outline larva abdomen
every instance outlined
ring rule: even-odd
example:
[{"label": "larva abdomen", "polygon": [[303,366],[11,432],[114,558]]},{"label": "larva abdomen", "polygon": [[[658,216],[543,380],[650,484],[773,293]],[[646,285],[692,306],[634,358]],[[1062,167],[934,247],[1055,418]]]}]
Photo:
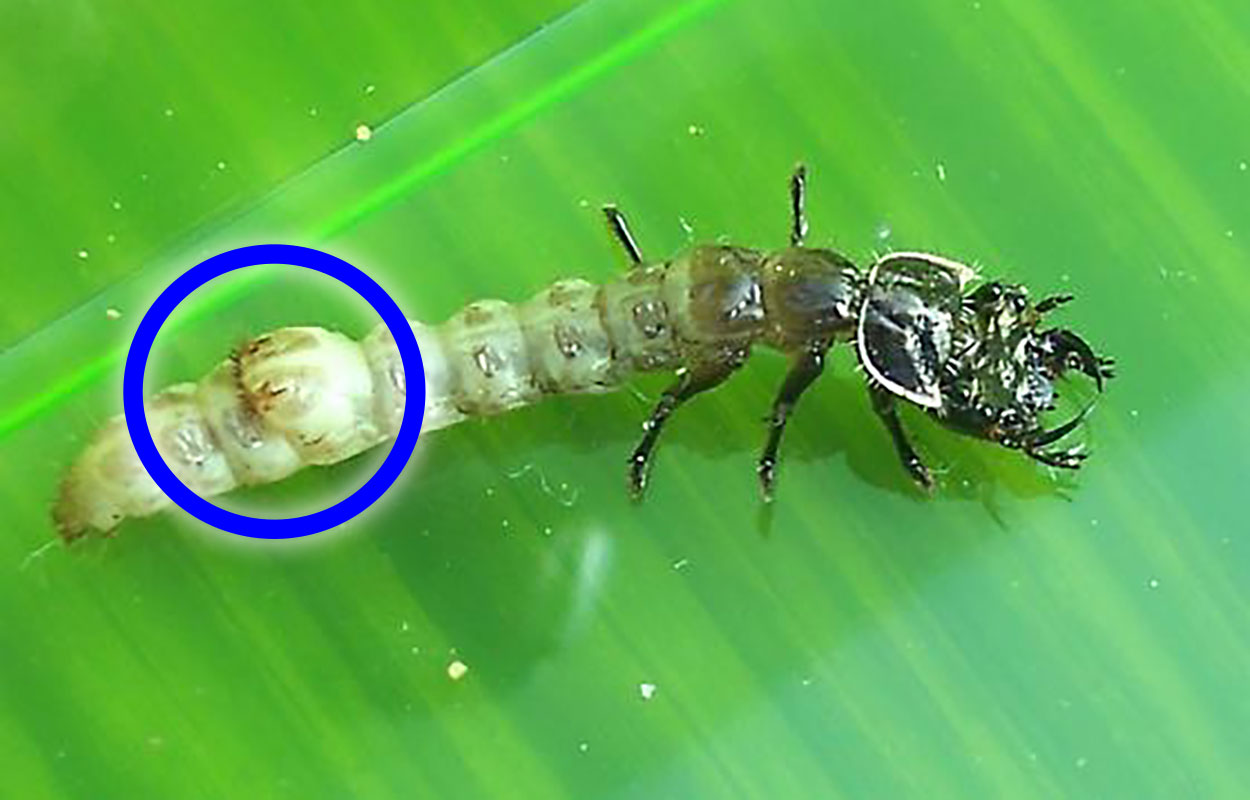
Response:
[{"label": "larva abdomen", "polygon": [[[358,344],[342,334],[315,327],[285,328],[251,339],[197,384],[181,384],[154,395],[145,406],[154,441],[167,464],[196,493],[209,498],[238,486],[279,481],[306,465],[334,464],[391,438],[400,427],[407,386],[397,347],[386,325],[379,325]],[[439,327],[410,323],[421,348],[426,384],[423,431],[439,430],[471,416],[496,414],[557,393],[611,391],[636,367],[633,339],[650,343],[648,321],[631,312],[632,305],[605,314],[608,289],[578,280],[562,280],[520,305],[492,299],[473,303]],[[170,504],[145,471],[132,445],[122,416],[112,419],[96,436],[63,481],[53,516],[64,538],[73,539],[92,529],[108,532],[127,516],[146,516]],[[654,308],[652,285],[630,289],[628,302]],[[675,359],[666,339],[660,362]],[[613,336],[605,318],[624,328]],[[649,350],[638,357],[654,360]]]},{"label": "larva abdomen", "polygon": [[[1086,341],[1067,328],[1037,329],[1046,314],[1073,298],[1057,294],[1030,306],[1024,287],[993,282],[965,294],[972,269],[932,253],[894,253],[878,258],[866,274],[840,252],[804,245],[806,171],[800,164],[790,178],[790,246],[770,252],[727,245],[700,245],[661,265],[646,263],[619,209],[604,207],[610,229],[633,264],[628,274],[599,288],[577,280],[559,281],[521,305],[491,299],[471,304],[441,327],[411,325],[422,350],[425,384],[424,431],[444,428],[470,416],[499,413],[556,393],[612,390],[635,371],[678,368],[674,381],[656,402],[627,465],[630,490],[641,495],[653,450],[666,420],[685,402],[722,384],[743,365],[754,345],[768,345],[789,355],[793,363],[773,402],[766,443],[756,464],[764,496],[771,497],[782,434],[798,400],[823,372],[826,354],[837,342],[854,340],[874,406],[906,471],[926,490],[933,486],[931,475],[911,444],[894,408],[899,399],[924,407],[947,428],[1016,449],[1049,466],[1076,470],[1088,454],[1080,446],[1044,450],[1077,428],[1086,412],[1049,431],[1038,417],[1051,408],[1051,382],[1074,368],[1094,380],[1099,391],[1114,374],[1113,360],[1097,355]],[[256,338],[197,384],[178,385],[151,398],[147,414],[157,448],[172,470],[199,495],[212,496],[239,484],[275,481],[308,464],[333,464],[394,436],[402,419],[407,387],[399,352],[389,331],[380,325],[360,343],[320,328],[287,328]],[[147,515],[169,503],[136,457],[122,418],[114,418],[95,438],[65,478],[53,515],[65,539],[110,529],[127,516]],[[956,350],[949,343],[958,339],[970,345]]]},{"label": "larva abdomen", "polygon": [[[253,339],[196,384],[180,384],[155,394],[144,405],[153,441],[167,465],[190,489],[205,498],[220,494],[237,486],[281,480],[306,464],[335,464],[388,438],[376,415],[373,368],[361,346],[345,336],[319,328],[287,328]],[[168,499],[146,472],[133,447],[123,417],[113,418],[96,436],[64,479],[53,516],[64,538],[74,539],[92,529],[108,531],[126,516],[146,516],[170,504]]]},{"label": "larva abdomen", "polygon": [[547,393],[608,391],[619,385],[621,371],[613,359],[613,344],[603,325],[597,303],[601,288],[583,280],[570,279],[556,282],[521,306],[519,313],[531,360],[533,377],[540,390]]}]

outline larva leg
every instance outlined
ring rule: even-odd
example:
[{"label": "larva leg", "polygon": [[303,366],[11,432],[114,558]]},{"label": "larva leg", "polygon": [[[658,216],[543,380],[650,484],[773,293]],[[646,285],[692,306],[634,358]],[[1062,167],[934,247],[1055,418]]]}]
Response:
[{"label": "larva leg", "polygon": [[643,261],[643,256],[629,228],[625,215],[615,205],[604,205],[603,212],[610,231],[625,251],[633,266],[641,265]]},{"label": "larva leg", "polygon": [[812,343],[796,356],[775,399],[769,420],[770,428],[767,440],[757,466],[757,471],[765,500],[771,500],[775,476],[775,470],[780,442],[789,418],[800,397],[823,372],[825,355],[830,345],[827,340]]},{"label": "larva leg", "polygon": [[1034,308],[1035,312],[1040,315],[1044,315],[1073,300],[1075,296],[1067,294],[1047,296],[1036,304]]},{"label": "larva leg", "polygon": [[926,490],[933,490],[933,481],[928,469],[918,455],[909,441],[896,412],[894,395],[877,387],[869,387],[874,410],[881,419],[891,436],[894,446],[902,464],[914,480]]},{"label": "larva leg", "polygon": [[696,359],[691,366],[680,371],[678,380],[664,392],[648,419],[643,425],[644,435],[629,459],[629,484],[632,496],[639,497],[645,488],[650,458],[655,445],[666,421],[675,410],[689,399],[722,383],[744,363],[748,354],[747,348],[718,350],[713,354]]},{"label": "larva leg", "polygon": [[790,235],[790,244],[794,247],[802,246],[808,231],[808,223],[805,211],[806,189],[806,169],[804,164],[800,163],[796,167],[790,179],[790,192],[792,223]]}]

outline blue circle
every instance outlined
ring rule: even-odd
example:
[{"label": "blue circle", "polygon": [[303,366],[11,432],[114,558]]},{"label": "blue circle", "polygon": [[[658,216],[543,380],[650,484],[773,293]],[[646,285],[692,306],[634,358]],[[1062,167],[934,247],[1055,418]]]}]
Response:
[{"label": "blue circle", "polygon": [[[206,259],[176,279],[158,297],[139,324],[126,359],[123,383],[123,404],[125,420],[138,457],[156,483],[174,503],[203,522],[228,532],[255,538],[276,539],[295,538],[322,532],[348,521],[372,504],[393,484],[413,454],[423,419],[425,395],[424,370],[419,347],[408,321],[394,300],[370,277],[346,261],[313,248],[280,244],[243,246]],[[359,293],[383,319],[397,345],[406,376],[419,376],[417,381],[409,377],[401,425],[388,456],[370,479],[352,495],[321,511],[297,517],[281,519],[258,518],[227,511],[201,498],[180,481],[158,452],[150,432],[144,410],[144,372],[156,334],[179,303],[207,281],[231,271],[259,264],[281,264],[301,266],[337,279]]]}]

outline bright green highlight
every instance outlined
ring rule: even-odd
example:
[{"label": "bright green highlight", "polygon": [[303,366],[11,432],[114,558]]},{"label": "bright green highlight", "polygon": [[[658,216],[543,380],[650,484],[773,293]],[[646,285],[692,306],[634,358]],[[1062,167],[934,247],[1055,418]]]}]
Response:
[{"label": "bright green highlight", "polygon": [[359,202],[346,208],[317,229],[316,239],[326,240],[340,235],[361,221],[407,195],[427,181],[450,169],[476,151],[496,141],[553,105],[589,87],[596,79],[621,66],[678,31],[682,27],[727,0],[694,0],[679,5],[643,29],[624,38],[604,52],[585,62],[470,131],[466,135],[409,168]]},{"label": "bright green highlight", "polygon": [[[1250,541],[1243,535],[1250,367],[1244,348],[1250,276],[1250,105],[1240,101],[1250,60],[1250,8],[1228,0],[1172,5],[1064,0],[831,4],[820,0],[730,2],[528,118],[411,191],[395,180],[674,11],[666,0],[595,0],[463,80],[368,143],[340,149],[359,120],[376,124],[362,87],[390,91],[390,72],[366,65],[470,50],[484,23],[523,18],[506,41],[521,41],[537,24],[508,0],[463,0],[458,8],[374,0],[306,13],[293,4],[260,4],[234,26],[283,25],[285,45],[252,62],[268,105],[231,89],[210,130],[129,167],[176,207],[220,157],[243,170],[239,141],[274,175],[270,200],[236,221],[247,231],[313,232],[344,219],[332,250],[374,273],[417,319],[443,321],[474,299],[526,300],[559,277],[606,281],[625,268],[599,217],[600,202],[618,202],[648,256],[663,259],[694,239],[783,247],[788,233],[786,178],[796,160],[809,164],[810,242],[835,247],[860,263],[886,248],[936,251],[1044,293],[1077,295],[1055,318],[1117,359],[1120,371],[1081,433],[1094,455],[1079,475],[1054,475],[1015,454],[947,434],[909,407],[903,419],[941,483],[931,499],[911,488],[871,410],[850,348],[838,349],[785,432],[776,501],[760,503],[754,467],[785,360],[760,352],[727,384],[679,411],[666,429],[644,503],[626,497],[624,461],[668,376],[645,376],[629,392],[561,398],[425,436],[401,484],[353,525],[300,546],[252,547],[167,514],[129,523],[114,540],[37,554],[53,535],[47,512],[64,469],[117,402],[106,376],[0,439],[0,622],[13,657],[0,660],[0,743],[9,794],[25,797],[680,798],[1242,798],[1250,781],[1244,677],[1250,673]],[[283,324],[366,325],[367,307],[275,267],[275,280],[182,327],[152,362],[153,379],[198,376],[246,335]],[[31,161],[85,158],[39,186],[52,199],[91,192],[94,159],[117,162],[168,102],[179,120],[235,67],[202,62],[204,91],[112,96],[144,123],[114,137],[103,104],[69,103],[82,136],[67,147],[70,125],[36,126],[56,147],[27,149]],[[117,344],[140,305],[117,288],[118,322],[96,311],[66,317],[0,358],[0,386],[35,396]],[[381,452],[223,498],[241,509],[278,514],[327,505],[367,478]],[[227,2],[125,6],[104,19],[128,36],[161,20],[144,86],[184,68],[179,33],[204,14],[229,17]],[[90,294],[100,252],[67,217],[60,261],[36,277],[55,295]],[[330,157],[294,181],[286,142],[258,135],[317,105]],[[196,255],[240,243],[197,229],[185,236]],[[150,225],[172,217],[122,197]],[[96,29],[71,26],[85,55]],[[437,29],[460,45],[413,40]],[[0,219],[35,225],[20,205]],[[369,46],[334,48],[319,32]],[[50,32],[38,52],[65,53]]]},{"label": "bright green highlight", "polygon": [[[355,203],[313,228],[310,236],[315,244],[343,234],[362,220],[378,212],[454,166],[476,151],[492,143],[556,103],[586,88],[596,79],[636,57],[725,0],[696,0],[680,5],[641,30],[624,38],[602,53],[581,64],[468,132],[464,137],[442,148]],[[54,383],[39,395],[0,416],[0,440],[122,363],[127,348],[114,348]],[[233,278],[230,287],[208,291],[203,298],[188,303],[194,310],[168,324],[168,333],[176,332],[186,324],[219,312],[246,291],[257,289],[256,280],[242,275]]]}]

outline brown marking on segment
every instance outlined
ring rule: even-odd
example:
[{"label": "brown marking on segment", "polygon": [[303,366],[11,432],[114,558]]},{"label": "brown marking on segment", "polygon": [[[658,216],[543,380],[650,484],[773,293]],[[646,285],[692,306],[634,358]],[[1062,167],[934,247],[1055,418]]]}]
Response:
[{"label": "brown marking on segment", "polygon": [[289,387],[276,387],[267,380],[259,384],[253,391],[243,387],[244,404],[252,413],[262,417],[271,413],[277,404],[276,399],[280,397],[289,391]]},{"label": "brown marking on segment", "polygon": [[633,269],[624,276],[624,281],[630,285],[637,286],[643,286],[661,281],[668,266],[668,261],[663,264],[650,267]]},{"label": "brown marking on segment", "polygon": [[550,286],[547,291],[547,303],[554,308],[559,308],[570,304],[579,298],[584,288],[578,281],[567,280],[558,281]]},{"label": "brown marking on segment", "polygon": [[462,318],[466,327],[475,327],[486,324],[493,319],[493,313],[487,308],[480,304],[475,302],[468,305],[462,312]]}]

